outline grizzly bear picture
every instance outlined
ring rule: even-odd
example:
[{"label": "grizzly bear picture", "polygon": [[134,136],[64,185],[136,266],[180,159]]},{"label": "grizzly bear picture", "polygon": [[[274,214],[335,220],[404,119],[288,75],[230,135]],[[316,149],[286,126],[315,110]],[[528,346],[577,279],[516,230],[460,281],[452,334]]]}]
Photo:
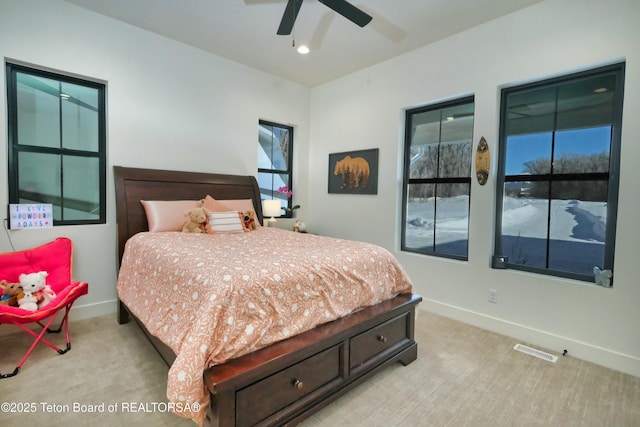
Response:
[{"label": "grizzly bear picture", "polygon": [[370,174],[370,165],[363,157],[357,157],[353,158],[347,155],[342,159],[336,162],[334,173],[335,176],[342,175],[342,183],[339,189],[346,189],[350,190],[360,188],[366,189],[368,187]]}]

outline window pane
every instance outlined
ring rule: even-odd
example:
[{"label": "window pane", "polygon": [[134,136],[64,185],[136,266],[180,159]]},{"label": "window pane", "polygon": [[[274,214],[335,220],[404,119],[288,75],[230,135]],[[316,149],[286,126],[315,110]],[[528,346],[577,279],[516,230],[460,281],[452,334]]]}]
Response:
[{"label": "window pane", "polygon": [[600,126],[612,124],[614,104],[613,99],[615,91],[616,79],[614,74],[594,76],[558,85],[558,109],[556,130],[576,129],[586,127]]},{"label": "window pane", "polygon": [[441,129],[441,143],[462,142],[471,141],[473,134],[473,125],[474,103],[465,103],[465,104],[449,107],[442,109]]},{"label": "window pane", "polygon": [[410,167],[409,174],[410,178],[433,178],[437,176],[437,166],[438,146],[440,138],[441,110],[436,110],[413,114],[411,118],[410,160]]},{"label": "window pane", "polygon": [[[549,202],[545,199],[535,198],[526,196],[518,198],[509,196],[505,185],[503,202],[502,219],[502,255],[509,256],[509,263],[546,268],[546,246]],[[525,188],[530,184],[524,181],[517,183],[509,183],[513,187]],[[541,192],[548,191],[548,183],[537,183]]]},{"label": "window pane", "polygon": [[435,188],[435,184],[409,184],[408,189],[406,212],[405,243],[405,247],[409,249],[424,250],[433,251],[434,234]]},{"label": "window pane", "polygon": [[439,168],[439,176],[444,178],[451,177],[469,177],[471,170],[471,162],[472,142],[469,138],[469,141],[441,143],[440,147]]},{"label": "window pane", "polygon": [[507,175],[532,174],[546,174],[551,172],[552,132],[542,133],[526,135],[508,136],[506,144],[507,144],[505,173]]},{"label": "window pane", "polygon": [[[552,191],[549,254],[549,268],[556,270],[573,272],[581,274],[591,275],[595,266],[602,267],[604,260],[604,246],[606,234],[607,200],[606,182],[598,181],[591,181],[567,182],[552,182]],[[587,195],[587,199],[579,198],[578,194]],[[595,198],[596,193],[600,195],[600,199]],[[601,188],[595,192],[593,188]]]},{"label": "window pane", "polygon": [[410,151],[410,178],[434,178],[437,173],[437,165],[438,145],[421,145],[417,146],[411,146]]},{"label": "window pane", "polygon": [[68,83],[61,83],[62,115],[63,148],[97,152],[99,149],[99,117],[98,106],[99,98],[97,89],[77,85]]},{"label": "window pane", "polygon": [[611,140],[611,126],[574,130],[562,131],[556,132],[555,147],[554,173],[578,173],[609,172],[609,155]]},{"label": "window pane", "polygon": [[54,205],[54,220],[61,220],[59,209],[61,197],[60,192],[60,157],[56,155],[26,152],[21,152],[18,156],[19,184],[19,203],[50,203]]},{"label": "window pane", "polygon": [[509,94],[507,98],[507,115],[506,132],[507,136],[550,132],[554,130],[556,107],[556,87],[546,87],[548,88],[535,89],[522,92]]},{"label": "window pane", "polygon": [[45,78],[17,72],[17,104],[18,144],[45,147],[60,148],[60,109],[59,82]]},{"label": "window pane", "polygon": [[264,124],[259,124],[259,139],[258,162],[258,168],[261,169],[288,170],[289,141],[289,133],[288,129],[281,128]]},{"label": "window pane", "polygon": [[436,252],[462,256],[467,256],[468,240],[469,202],[470,184],[438,184],[437,188],[436,209]]},{"label": "window pane", "polygon": [[99,194],[100,196],[99,164],[99,160],[95,158],[68,156],[63,156],[63,164],[64,178],[63,193],[64,199],[63,220],[94,220],[99,218],[100,213]]},{"label": "window pane", "polygon": [[289,175],[284,173],[280,174],[276,173],[258,172],[258,185],[260,188],[260,195],[262,199],[285,199],[286,202],[286,195],[277,192],[278,188],[287,186],[289,182]]}]

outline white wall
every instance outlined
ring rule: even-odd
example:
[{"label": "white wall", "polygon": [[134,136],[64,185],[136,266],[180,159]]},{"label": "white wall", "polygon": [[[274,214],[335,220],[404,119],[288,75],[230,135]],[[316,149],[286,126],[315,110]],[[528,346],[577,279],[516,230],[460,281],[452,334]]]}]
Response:
[{"label": "white wall", "polygon": [[[392,250],[412,277],[417,292],[425,298],[424,308],[512,336],[522,341],[544,346],[555,353],[567,348],[568,354],[640,376],[640,283],[638,271],[639,211],[640,151],[640,4],[637,0],[549,0],[311,90],[310,148],[310,177],[308,192],[310,198],[308,220],[312,229],[321,233],[373,242]],[[627,60],[622,138],[621,184],[615,259],[615,285],[611,290],[576,281],[507,270],[493,270],[488,267],[493,246],[495,198],[495,168],[487,185],[481,187],[472,179],[470,215],[469,262],[463,262],[399,252],[399,240],[404,109],[468,94],[475,94],[474,145],[483,135],[491,146],[495,166],[499,116],[500,88],[618,61]],[[356,196],[327,194],[328,153],[367,148],[380,148],[379,184],[377,196]],[[498,290],[498,304],[490,304],[486,298],[489,287]]]},{"label": "white wall", "polygon": [[[20,250],[44,243],[58,236],[68,236],[75,242],[73,278],[89,282],[89,294],[78,301],[73,314],[78,318],[115,311],[116,231],[112,165],[256,175],[258,120],[263,119],[294,125],[296,140],[294,159],[298,171],[306,171],[308,155],[309,90],[301,86],[96,14],[59,0],[0,0],[0,57],[29,63],[104,81],[107,85],[107,151],[108,163],[107,224],[94,226],[67,226],[44,230],[16,230],[8,232],[16,249]],[[0,98],[0,212],[5,211],[8,202],[7,173],[7,149],[5,68],[0,68]],[[0,251],[11,250],[6,233],[0,229]],[[306,174],[295,174],[294,186],[306,187]],[[296,198],[305,207],[305,199]]]}]

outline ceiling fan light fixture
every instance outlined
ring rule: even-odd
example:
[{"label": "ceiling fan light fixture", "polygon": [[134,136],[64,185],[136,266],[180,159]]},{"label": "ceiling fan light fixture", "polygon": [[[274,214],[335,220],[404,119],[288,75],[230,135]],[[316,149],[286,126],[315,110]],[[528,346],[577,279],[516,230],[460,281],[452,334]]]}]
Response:
[{"label": "ceiling fan light fixture", "polygon": [[[319,2],[333,10],[340,15],[361,27],[366,26],[372,20],[371,16],[360,9],[354,6],[346,0],[318,0]],[[301,7],[303,0],[288,0],[277,33],[279,35],[290,35],[293,29],[296,19]]]}]

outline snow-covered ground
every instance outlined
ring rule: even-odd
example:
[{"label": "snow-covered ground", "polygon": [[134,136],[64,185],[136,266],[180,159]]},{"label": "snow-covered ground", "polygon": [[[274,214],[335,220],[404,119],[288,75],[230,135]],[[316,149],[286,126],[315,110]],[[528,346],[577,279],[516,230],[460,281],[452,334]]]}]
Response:
[{"label": "snow-covered ground", "polygon": [[[595,265],[602,267],[604,249],[605,229],[607,202],[587,202],[575,200],[555,200],[551,201],[550,220],[548,222],[549,208],[547,200],[527,198],[508,198],[504,200],[502,217],[503,243],[503,255],[509,256],[509,261],[530,265],[544,267],[546,263],[546,244],[548,223],[550,225],[549,236],[550,240],[549,249],[550,268],[590,275]],[[408,207],[406,233],[406,245],[411,248],[418,248],[432,245],[434,233],[434,203],[437,218],[435,220],[436,244],[441,252],[466,255],[468,215],[468,196],[447,198],[431,198],[423,202],[409,202]]]}]

